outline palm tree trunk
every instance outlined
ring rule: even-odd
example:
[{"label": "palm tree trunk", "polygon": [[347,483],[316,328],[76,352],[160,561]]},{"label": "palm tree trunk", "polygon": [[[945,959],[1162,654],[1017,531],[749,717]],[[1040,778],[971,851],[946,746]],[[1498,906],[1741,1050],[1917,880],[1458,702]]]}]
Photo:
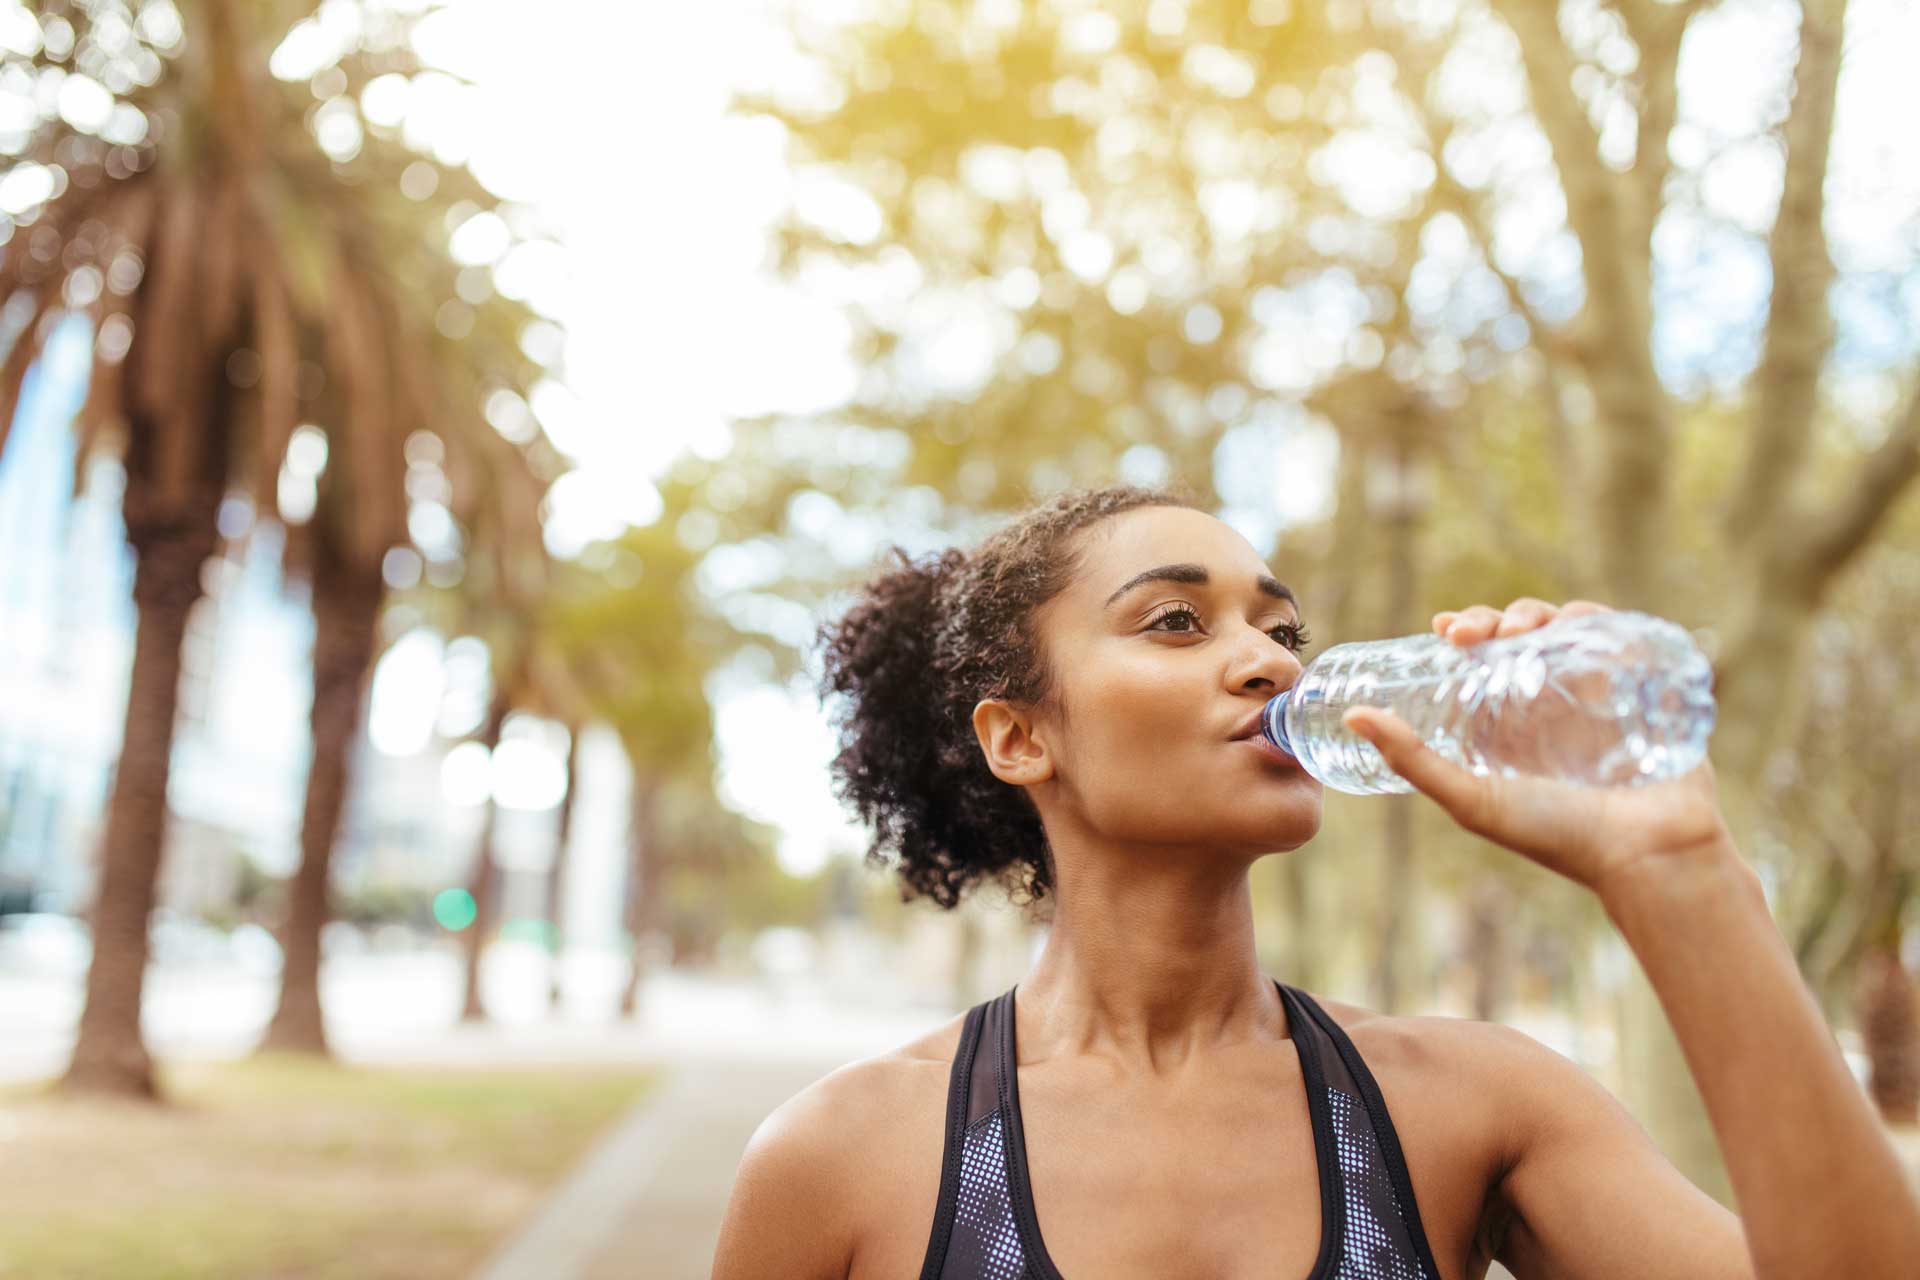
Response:
[{"label": "palm tree trunk", "polygon": [[61,1088],[68,1091],[152,1098],[157,1096],[151,1061],[141,1037],[142,992],[148,957],[148,929],[161,863],[167,814],[166,802],[181,663],[181,646],[190,611],[202,594],[201,570],[216,541],[211,508],[204,519],[128,528],[137,559],[133,590],[137,613],[135,647],[121,753],[116,767],[102,846],[100,876],[92,914],[93,955],[75,1049]]},{"label": "palm tree trunk", "polygon": [[[465,991],[461,1021],[483,1021],[487,1016],[481,1001],[480,982],[480,959],[498,912],[499,883],[495,864],[496,802],[489,791],[469,887],[475,910],[474,918],[465,935]],[[504,690],[496,690],[480,738],[490,754],[498,749],[503,723],[511,707]]]},{"label": "palm tree trunk", "polygon": [[552,948],[549,981],[549,1006],[557,1011],[563,996],[560,974],[564,942],[564,896],[567,855],[578,790],[580,751],[580,724],[569,724],[566,766],[566,788],[559,815],[547,892],[550,943]]},{"label": "palm tree trunk", "polygon": [[312,753],[301,832],[301,862],[291,882],[289,907],[282,936],[284,959],[279,1004],[260,1047],[330,1057],[318,989],[321,931],[330,917],[328,886],[331,860],[350,783],[350,755],[360,724],[366,678],[373,659],[376,621],[382,596],[381,576],[342,570],[316,575],[312,602],[316,627],[312,666],[313,696],[310,716]]},{"label": "palm tree trunk", "polygon": [[656,816],[660,783],[636,768],[634,775],[629,839],[630,864],[623,920],[632,944],[632,965],[620,1006],[621,1016],[632,1017],[638,1012],[639,991],[645,975],[645,945],[657,916],[662,862],[656,843]]}]

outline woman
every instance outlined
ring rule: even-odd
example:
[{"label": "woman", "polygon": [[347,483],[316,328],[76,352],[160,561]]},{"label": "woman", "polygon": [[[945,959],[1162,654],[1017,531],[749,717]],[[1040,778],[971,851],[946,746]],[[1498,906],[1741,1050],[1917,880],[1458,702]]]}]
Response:
[{"label": "woman", "polygon": [[[1045,950],[1017,987],[893,1052],[837,1069],[775,1110],[747,1145],[721,1232],[715,1280],[1102,1278],[1480,1278],[1495,1257],[1520,1277],[1658,1280],[1910,1277],[1920,1273],[1920,1217],[1890,1144],[1836,1049],[1718,812],[1711,765],[1657,786],[1606,790],[1474,777],[1429,751],[1397,717],[1355,708],[1346,722],[1464,827],[1596,892],[1658,990],[1705,1097],[1744,1217],[1737,1217],[1682,1178],[1611,1095],[1566,1059],[1510,1028],[1453,1018],[1383,1016],[1268,980],[1257,964],[1248,870],[1263,855],[1299,848],[1319,829],[1323,792],[1311,776],[1248,737],[1253,714],[1301,674],[1297,605],[1241,535],[1174,493],[1118,488],[1064,496],[996,533],[971,555],[954,550],[884,575],[826,636],[826,685],[849,700],[836,776],[912,893],[951,908],[976,881],[996,877],[1018,897],[1056,899]],[[1463,646],[1603,607],[1526,600],[1436,615],[1434,629]]]}]

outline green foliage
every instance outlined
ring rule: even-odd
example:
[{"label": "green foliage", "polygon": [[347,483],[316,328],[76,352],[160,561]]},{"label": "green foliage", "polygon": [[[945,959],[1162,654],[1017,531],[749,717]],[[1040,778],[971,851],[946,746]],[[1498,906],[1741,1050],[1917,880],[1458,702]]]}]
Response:
[{"label": "green foliage", "polygon": [[579,565],[565,566],[539,623],[559,663],[582,696],[586,712],[616,730],[636,770],[642,774],[710,776],[712,721],[704,684],[743,640],[703,599],[693,578],[700,558],[677,539],[674,519],[664,517],[589,552]]},{"label": "green foliage", "polygon": [[825,871],[804,877],[789,876],[771,857],[758,857],[716,874],[710,867],[680,862],[667,874],[665,928],[672,941],[675,963],[712,963],[720,956],[723,941],[731,934],[744,942],[765,928],[776,926],[814,928],[823,922],[828,908],[829,878]]},{"label": "green foliage", "polygon": [[[1356,114],[1353,60],[1377,43],[1356,11],[1203,2],[1177,6],[1022,6],[1010,21],[984,7],[949,2],[885,9],[847,26],[801,25],[801,38],[832,87],[826,97],[759,95],[741,106],[782,121],[803,174],[858,191],[873,211],[873,226],[833,225],[796,213],[781,229],[780,265],[797,279],[831,262],[901,286],[850,311],[865,376],[848,419],[911,437],[902,483],[928,485],[961,507],[1006,510],[1040,491],[1162,469],[1208,495],[1216,491],[1215,447],[1224,431],[1247,426],[1282,434],[1296,424],[1301,371],[1330,366],[1311,336],[1275,332],[1275,321],[1326,306],[1357,307],[1386,324],[1399,314],[1397,291],[1373,286],[1400,271],[1395,210],[1362,218],[1338,189],[1311,177],[1313,156]],[[934,362],[985,344],[983,377],[940,374]],[[1408,33],[1418,57],[1431,56],[1433,41]]]},{"label": "green foliage", "polygon": [[233,854],[235,867],[234,886],[231,898],[225,904],[211,904],[202,908],[200,914],[208,923],[225,930],[230,930],[245,922],[272,927],[284,913],[288,883],[285,878],[273,875],[262,868],[251,855],[237,851]]},{"label": "green foliage", "polygon": [[352,888],[336,888],[332,897],[334,918],[365,928],[389,924],[409,925],[424,931],[431,931],[435,925],[433,901],[437,891],[431,888],[393,884],[364,883]]},{"label": "green foliage", "polygon": [[714,956],[729,930],[753,931],[774,923],[813,924],[816,891],[805,882],[794,880],[778,867],[775,856],[779,832],[728,807],[718,797],[709,777],[675,776],[663,788],[657,799],[650,845],[641,856],[658,859],[660,903],[654,922],[672,938],[675,961]]}]

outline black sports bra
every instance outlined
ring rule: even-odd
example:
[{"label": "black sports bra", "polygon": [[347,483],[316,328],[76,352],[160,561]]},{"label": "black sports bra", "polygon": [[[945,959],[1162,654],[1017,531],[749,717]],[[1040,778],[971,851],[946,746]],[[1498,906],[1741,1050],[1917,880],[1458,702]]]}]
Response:
[{"label": "black sports bra", "polygon": [[[1318,1165],[1322,1218],[1319,1253],[1307,1280],[1438,1280],[1439,1272],[1426,1241],[1400,1146],[1377,1084],[1344,1031],[1304,992],[1277,982],[1302,1066]],[[1013,1012],[1016,987],[968,1011],[951,1072],[940,1194],[920,1280],[1063,1280],[1042,1242],[1032,1198],[1018,1096]]]}]

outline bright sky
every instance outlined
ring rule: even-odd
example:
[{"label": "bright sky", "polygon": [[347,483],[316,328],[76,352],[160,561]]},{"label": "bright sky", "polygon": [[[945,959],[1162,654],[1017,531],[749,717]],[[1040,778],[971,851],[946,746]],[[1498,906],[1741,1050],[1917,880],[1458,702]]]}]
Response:
[{"label": "bright sky", "polygon": [[[703,0],[696,4],[592,0],[462,0],[425,21],[418,40],[423,57],[481,85],[478,101],[422,125],[436,147],[469,148],[466,158],[490,189],[533,206],[546,228],[568,247],[564,260],[538,262],[530,300],[566,327],[567,394],[535,405],[554,440],[581,464],[555,493],[550,539],[561,553],[655,513],[648,481],[684,450],[711,456],[727,449],[729,419],[778,409],[803,410],[839,403],[853,390],[844,322],[832,303],[806,300],[761,269],[768,228],[791,190],[778,127],[724,115],[735,87],[767,83],[790,61],[780,0]],[[811,694],[724,679],[716,682],[723,793],[736,807],[783,828],[780,861],[796,874],[814,870],[834,851],[864,847],[829,790],[830,733]]]},{"label": "bright sky", "polygon": [[[428,60],[478,83],[477,95],[422,91],[407,105],[407,131],[451,161],[465,161],[499,194],[528,203],[566,251],[531,251],[500,270],[567,330],[567,383],[534,404],[546,429],[580,467],[557,488],[550,539],[562,554],[654,514],[648,479],[684,449],[711,456],[727,449],[731,416],[834,405],[853,389],[836,304],[777,284],[762,267],[768,225],[794,192],[777,126],[723,115],[730,92],[795,75],[783,14],[789,0],[544,0],[462,0],[425,20],[418,42]],[[1676,157],[1701,169],[1707,217],[1662,227],[1670,269],[1661,355],[1712,372],[1709,349],[1726,343],[1727,310],[1765,300],[1764,222],[1743,226],[1778,199],[1777,155],[1764,143],[1725,145],[1751,131],[1790,48],[1796,9],[1784,0],[1756,0],[1709,14],[1688,46]],[[1903,131],[1920,110],[1905,62],[1920,42],[1920,8],[1899,0],[1859,0],[1853,7],[1834,168],[1836,254],[1844,269],[1914,261],[1912,210],[1920,203],[1920,170]],[[829,734],[810,692],[718,681],[724,791],[737,805],[785,829],[782,863],[799,872],[863,843],[828,791]],[[1503,251],[1524,259],[1550,253],[1560,210],[1515,204],[1501,228]],[[1246,494],[1228,494],[1251,524],[1285,516],[1271,469]],[[1920,296],[1909,279],[1907,317],[1892,341],[1911,350]],[[1331,467],[1327,442],[1303,433],[1308,466]],[[1315,505],[1296,489],[1288,501],[1296,519]],[[1841,295],[1842,328],[1857,337],[1872,326],[1849,323]],[[1287,458],[1297,487],[1302,455]],[[1757,234],[1723,236],[1709,224]],[[1235,462],[1223,474],[1251,474]]]},{"label": "bright sky", "polygon": [[562,545],[618,530],[617,518],[650,515],[642,482],[681,452],[724,453],[728,419],[778,408],[825,407],[852,389],[844,354],[845,325],[831,305],[808,302],[761,271],[767,225],[783,206],[789,191],[778,126],[724,116],[733,88],[777,76],[785,44],[774,0],[706,0],[694,5],[577,0],[463,0],[425,20],[417,40],[424,57],[483,86],[476,103],[426,127],[438,146],[461,134],[476,174],[498,194],[528,203],[567,249],[565,261],[538,279],[531,300],[566,325],[569,403],[558,400],[541,416],[555,442],[582,462],[580,477],[555,499]]}]

